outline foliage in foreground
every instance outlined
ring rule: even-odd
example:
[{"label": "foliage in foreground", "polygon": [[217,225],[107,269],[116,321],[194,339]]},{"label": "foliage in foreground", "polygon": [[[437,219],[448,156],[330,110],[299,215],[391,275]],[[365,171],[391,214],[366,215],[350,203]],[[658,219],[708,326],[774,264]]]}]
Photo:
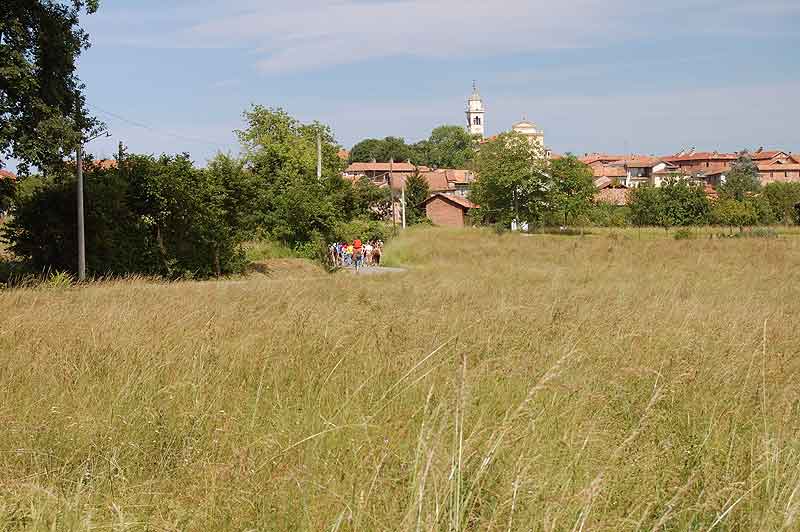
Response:
[{"label": "foliage in foreground", "polygon": [[114,283],[73,290],[0,292],[0,352],[5,354],[0,389],[3,447],[0,456],[0,529],[77,531],[103,529],[210,530],[601,530],[795,530],[799,528],[800,356],[796,325],[800,316],[800,240],[689,240],[685,241],[590,238],[495,236],[487,231],[413,229],[386,250],[414,267],[401,277],[338,277],[251,281],[229,285]]},{"label": "foliage in foreground", "polygon": [[[105,170],[88,166],[85,178],[87,268],[98,275],[121,275],[135,273],[173,277],[218,275],[240,271],[245,264],[241,245],[250,227],[246,207],[252,203],[257,191],[252,177],[243,172],[239,163],[221,156],[205,170],[196,169],[187,155],[173,157],[128,156],[120,169]],[[76,233],[75,182],[67,172],[64,177],[25,196],[18,197],[13,219],[3,231],[14,254],[27,260],[32,269],[76,270]]]},{"label": "foliage in foreground", "polygon": [[80,26],[81,12],[94,13],[98,7],[98,0],[10,0],[4,1],[0,15],[0,63],[2,70],[0,81],[0,115],[2,122],[0,129],[0,162],[10,157],[18,159],[21,171],[26,174],[30,165],[48,166],[61,161],[64,155],[72,151],[78,138],[76,130],[92,130],[97,124],[86,110],[82,85],[76,74],[76,63],[81,53],[90,46],[88,35]]}]

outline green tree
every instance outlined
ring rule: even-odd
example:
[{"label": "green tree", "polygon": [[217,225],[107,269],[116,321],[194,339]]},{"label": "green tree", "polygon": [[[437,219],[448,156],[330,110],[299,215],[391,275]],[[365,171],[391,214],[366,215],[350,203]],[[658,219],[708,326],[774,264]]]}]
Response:
[{"label": "green tree", "polygon": [[451,168],[462,169],[471,163],[475,155],[476,140],[461,126],[444,125],[438,127],[433,130],[427,142],[427,151],[428,157],[426,161],[419,163],[438,168]]},{"label": "green tree", "polygon": [[20,161],[19,169],[26,174],[30,165],[46,167],[62,160],[66,153],[73,151],[78,138],[77,131],[92,130],[98,124],[86,111],[82,85],[76,74],[76,61],[83,50],[89,47],[89,37],[79,25],[79,17],[82,12],[93,13],[98,7],[98,0],[6,0],[0,12],[0,110],[0,160],[13,157]]},{"label": "green tree", "polygon": [[680,226],[703,225],[709,222],[711,211],[711,206],[703,186],[692,183],[678,176],[674,176],[665,180],[660,188],[660,198],[663,203],[663,215],[669,226]]},{"label": "green tree", "polygon": [[366,139],[356,144],[350,152],[349,162],[369,162],[373,160],[380,162],[388,162],[393,159],[396,162],[403,162],[414,159],[415,154],[412,146],[407,145],[404,139],[396,137],[387,137],[383,139]]},{"label": "green tree", "polygon": [[774,182],[766,185],[763,189],[763,196],[769,204],[773,213],[775,214],[777,222],[787,224],[800,224],[800,217],[798,217],[798,206],[800,206],[800,183],[792,182]]},{"label": "green tree", "polygon": [[[206,170],[196,168],[187,154],[156,157],[130,154],[120,169],[101,169],[88,165],[85,176],[87,267],[95,275],[139,273],[172,277],[217,275],[241,270],[245,263],[241,244],[252,228],[250,214],[258,188],[253,176],[244,171],[238,163],[230,158],[217,157]],[[76,242],[75,183],[74,176],[45,182],[25,195],[16,195],[12,218],[3,235],[13,251],[38,270],[49,268],[74,271],[76,267]]]},{"label": "green tree", "polygon": [[743,201],[747,195],[758,192],[761,187],[758,167],[745,152],[732,165],[730,170],[727,174],[724,183],[720,185],[718,189],[721,198]]},{"label": "green tree", "polygon": [[508,226],[513,220],[534,225],[540,223],[548,209],[552,207],[552,197],[553,183],[546,171],[547,163],[542,148],[529,142],[525,136],[515,132],[506,132],[487,142],[481,146],[476,159],[476,168],[477,178],[471,189],[470,199],[481,206],[478,215],[484,223],[498,223]]},{"label": "green tree", "polygon": [[734,199],[727,198],[718,200],[712,209],[712,219],[716,224],[731,227],[738,227],[741,233],[745,226],[751,226],[758,223],[758,213],[751,203]]},{"label": "green tree", "polygon": [[429,186],[427,180],[417,171],[412,174],[406,179],[405,186],[406,216],[407,223],[411,225],[419,223],[425,219],[426,215],[422,203],[429,197]]},{"label": "green tree", "polygon": [[[342,163],[338,156],[339,149],[329,128],[319,123],[303,124],[287,114],[285,110],[254,106],[243,114],[247,127],[237,133],[243,148],[245,168],[260,178],[261,195],[259,204],[262,228],[275,238],[293,247],[309,241],[317,235],[328,237],[337,221],[347,217],[348,201],[351,185],[341,178]],[[322,138],[322,179],[316,177],[316,144],[317,134]]]},{"label": "green tree", "polygon": [[553,208],[563,215],[563,224],[567,225],[569,217],[573,218],[588,211],[591,206],[593,196],[596,191],[593,180],[593,174],[591,169],[571,154],[555,160],[550,163],[549,171],[552,177],[554,186],[552,191],[553,197]]},{"label": "green tree", "polygon": [[383,220],[389,217],[391,213],[391,190],[387,187],[380,187],[376,185],[367,177],[362,177],[348,188],[342,202],[346,219],[352,219]]},{"label": "green tree", "polygon": [[629,190],[629,198],[630,218],[633,225],[640,226],[654,226],[669,227],[670,223],[664,207],[664,203],[662,195],[662,191],[658,188],[650,186],[640,186]]}]

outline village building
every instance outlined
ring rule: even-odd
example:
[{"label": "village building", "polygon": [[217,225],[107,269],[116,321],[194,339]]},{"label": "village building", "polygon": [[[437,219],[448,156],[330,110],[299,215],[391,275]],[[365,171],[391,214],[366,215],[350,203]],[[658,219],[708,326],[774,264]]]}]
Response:
[{"label": "village building", "polygon": [[370,162],[366,163],[360,162],[354,162],[347,167],[343,173],[343,177],[352,181],[362,177],[366,177],[376,185],[394,183],[417,171],[417,167],[409,162]]},{"label": "village building", "polygon": [[465,198],[455,195],[439,193],[434,193],[421,205],[425,208],[426,215],[434,225],[452,227],[465,227],[469,211],[479,206]]}]

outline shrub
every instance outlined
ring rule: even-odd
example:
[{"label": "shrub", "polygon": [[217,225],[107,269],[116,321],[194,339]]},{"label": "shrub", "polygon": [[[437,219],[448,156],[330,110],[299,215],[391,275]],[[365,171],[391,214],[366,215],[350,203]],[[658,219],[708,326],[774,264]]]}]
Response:
[{"label": "shrub", "polygon": [[385,222],[366,219],[361,218],[346,222],[340,222],[335,225],[333,231],[333,241],[346,241],[351,242],[355,239],[368,240],[388,240],[389,232]]},{"label": "shrub", "polygon": [[693,239],[695,236],[691,230],[687,228],[680,228],[673,235],[675,240],[682,240]]},{"label": "shrub", "polygon": [[800,205],[800,183],[790,182],[791,183],[775,182],[767,185],[763,188],[763,196],[769,204],[777,222],[787,224],[800,224],[800,212],[797,210]]},{"label": "shrub", "polygon": [[[125,275],[136,273],[174,277],[203,277],[241,271],[246,263],[242,243],[250,223],[245,217],[252,195],[247,176],[233,166],[223,168],[213,163],[207,171],[194,168],[187,154],[173,157],[130,156],[121,169],[107,170],[88,168],[85,177],[85,211],[87,270],[96,275]],[[76,236],[75,179],[69,178],[36,187],[29,195],[16,198],[13,219],[4,231],[4,237],[10,244],[10,249],[34,268],[73,272],[77,270]]]},{"label": "shrub", "polygon": [[754,225],[758,223],[758,213],[752,204],[746,201],[741,201],[733,199],[720,199],[714,206],[712,212],[712,219],[715,224],[731,227],[739,227],[741,231],[745,226]]},{"label": "shrub", "polygon": [[605,203],[597,203],[588,211],[587,218],[588,222],[592,225],[600,227],[623,227],[630,224],[631,210],[628,206],[618,206]]}]

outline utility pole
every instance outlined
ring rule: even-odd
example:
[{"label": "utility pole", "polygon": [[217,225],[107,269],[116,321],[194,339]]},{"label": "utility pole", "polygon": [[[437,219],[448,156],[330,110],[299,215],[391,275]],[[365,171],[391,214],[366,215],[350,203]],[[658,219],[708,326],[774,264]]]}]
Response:
[{"label": "utility pole", "polygon": [[390,158],[389,168],[388,183],[390,192],[391,204],[391,212],[393,227],[393,234],[396,233],[396,220],[395,201],[395,197],[394,192],[392,186],[393,162],[393,158],[394,157]]},{"label": "utility pole", "polygon": [[404,180],[402,187],[402,228],[405,229],[406,227],[406,209],[405,186],[405,182]]},{"label": "utility pole", "polygon": [[85,232],[84,223],[84,205],[83,182],[83,168],[82,161],[83,157],[82,148],[82,131],[76,151],[77,163],[77,229],[78,233],[77,237],[78,241],[78,273],[79,281],[82,282],[86,279]]},{"label": "utility pole", "polygon": [[317,147],[317,177],[320,181],[322,177],[322,159],[321,138],[321,134],[318,130],[316,139]]}]

